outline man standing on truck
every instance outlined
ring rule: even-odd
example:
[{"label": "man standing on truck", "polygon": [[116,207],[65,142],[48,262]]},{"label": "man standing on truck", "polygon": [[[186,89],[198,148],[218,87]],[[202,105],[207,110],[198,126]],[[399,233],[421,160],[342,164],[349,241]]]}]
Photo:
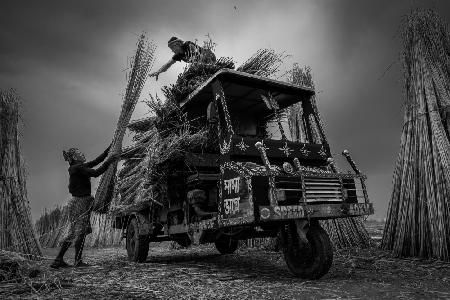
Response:
[{"label": "man standing on truck", "polygon": [[213,52],[209,49],[201,47],[194,43],[190,41],[184,41],[176,37],[171,37],[168,42],[168,47],[172,50],[174,54],[170,60],[162,66],[159,70],[149,74],[149,77],[156,77],[156,80],[158,80],[158,76],[162,73],[168,70],[172,65],[178,61],[183,61],[187,63],[192,63],[196,62],[203,63],[207,64],[216,62],[216,58]]},{"label": "man standing on truck", "polygon": [[82,253],[86,235],[92,232],[90,221],[91,212],[94,198],[91,195],[91,185],[90,178],[99,176],[105,172],[109,165],[119,158],[119,154],[113,154],[97,169],[92,168],[104,161],[108,154],[111,144],[102,154],[92,161],[87,162],[83,153],[78,148],[71,148],[63,153],[64,158],[69,164],[69,192],[73,195],[68,204],[69,221],[70,223],[68,232],[63,241],[59,252],[51,266],[53,268],[60,268],[69,266],[62,258],[75,239],[75,259],[74,266],[77,267],[89,266],[82,261]]}]

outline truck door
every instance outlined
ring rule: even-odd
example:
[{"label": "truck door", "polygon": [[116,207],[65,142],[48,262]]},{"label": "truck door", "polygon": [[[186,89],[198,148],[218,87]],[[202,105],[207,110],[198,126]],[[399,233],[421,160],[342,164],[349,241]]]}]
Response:
[{"label": "truck door", "polygon": [[239,172],[239,166],[230,160],[230,151],[232,140],[234,134],[223,89],[220,81],[217,80],[212,84],[215,104],[217,110],[218,122],[219,147],[220,151],[220,173],[218,210],[219,214],[218,217],[219,227],[234,225],[240,225],[252,223],[255,220],[251,186],[251,179],[241,172]]}]

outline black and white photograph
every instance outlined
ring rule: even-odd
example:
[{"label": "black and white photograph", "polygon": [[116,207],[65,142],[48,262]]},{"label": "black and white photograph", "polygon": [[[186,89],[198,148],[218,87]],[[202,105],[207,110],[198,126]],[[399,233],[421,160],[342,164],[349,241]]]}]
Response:
[{"label": "black and white photograph", "polygon": [[42,1],[8,0],[0,2],[0,299],[430,299],[450,299],[450,2],[446,0],[277,0],[116,0]]}]

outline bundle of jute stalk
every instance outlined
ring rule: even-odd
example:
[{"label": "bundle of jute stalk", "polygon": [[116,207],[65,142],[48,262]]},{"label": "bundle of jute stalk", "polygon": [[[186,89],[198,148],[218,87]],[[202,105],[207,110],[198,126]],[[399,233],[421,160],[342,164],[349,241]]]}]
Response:
[{"label": "bundle of jute stalk", "polygon": [[[148,72],[154,60],[155,45],[147,41],[145,36],[143,33],[139,39],[136,52],[131,67],[131,71],[128,77],[128,83],[125,94],[121,113],[118,122],[110,153],[117,153],[121,151],[123,138],[128,124],[148,75]],[[104,213],[108,211],[109,205],[113,197],[114,183],[117,167],[117,163],[113,163],[107,170],[102,177],[95,195],[95,201],[93,210],[100,213]]]},{"label": "bundle of jute stalk", "polygon": [[0,249],[17,252],[27,255],[32,258],[42,255],[42,251],[35,231],[33,225],[27,195],[25,167],[21,155],[19,128],[19,109],[20,99],[16,92],[12,90],[0,91]]},{"label": "bundle of jute stalk", "polygon": [[40,242],[43,247],[57,247],[59,239],[63,236],[63,233],[69,225],[68,214],[67,208],[63,207],[57,206],[49,211],[45,210],[38,219],[35,224],[35,226]]},{"label": "bundle of jute stalk", "polygon": [[[362,218],[339,218],[341,219],[327,220],[320,221],[322,226],[327,232],[335,247],[342,248],[355,246],[362,247],[366,247],[371,245],[371,240],[369,235],[364,226]],[[288,109],[288,121],[293,140],[301,142],[308,142],[308,138],[304,125],[304,118],[307,117],[312,129],[311,143],[324,144],[328,145],[324,131],[321,117],[318,111],[315,96],[312,100],[313,108],[317,118],[304,116],[302,110],[301,103],[296,104]],[[293,68],[289,73],[288,81],[294,84],[307,87],[314,88],[310,67],[301,68],[298,64],[294,64]]]},{"label": "bundle of jute stalk", "polygon": [[393,189],[389,206],[382,243],[384,249],[392,250],[397,256],[416,256],[450,261],[450,144],[449,140],[450,82],[450,37],[447,26],[435,12],[428,10],[418,10],[413,12],[403,20],[401,33],[403,38],[403,61],[406,97],[404,120],[399,151],[393,175]]},{"label": "bundle of jute stalk", "polygon": [[205,129],[192,127],[175,102],[166,101],[164,104],[158,97],[152,98],[146,102],[155,116],[148,119],[132,122],[129,127],[135,132],[133,145],[125,149],[122,156],[125,160],[123,166],[118,175],[116,187],[118,197],[109,211],[116,215],[124,214],[142,209],[156,203],[161,206],[166,205],[165,188],[167,178],[177,167],[177,162],[183,158],[184,153],[202,149],[206,142],[207,137]]},{"label": "bundle of jute stalk", "polygon": [[175,83],[168,86],[163,87],[162,91],[167,100],[172,102],[179,103],[183,100],[192,92],[205,81],[218,71],[225,68],[230,69],[234,69],[234,63],[232,59],[227,57],[220,58],[214,63],[207,64],[195,62],[187,66],[184,70],[178,77]]},{"label": "bundle of jute stalk", "polygon": [[235,70],[259,76],[266,77],[271,77],[278,72],[280,67],[284,61],[287,57],[289,56],[283,53],[277,53],[271,49],[260,49],[245,62]]}]

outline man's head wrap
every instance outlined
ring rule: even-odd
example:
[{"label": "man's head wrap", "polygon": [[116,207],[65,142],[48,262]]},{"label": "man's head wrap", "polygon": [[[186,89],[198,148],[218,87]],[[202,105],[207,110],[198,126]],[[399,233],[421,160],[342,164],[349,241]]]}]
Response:
[{"label": "man's head wrap", "polygon": [[75,160],[80,157],[84,157],[84,154],[77,148],[71,148],[67,150],[63,150],[63,154],[65,161],[69,162],[69,163],[74,160]]},{"label": "man's head wrap", "polygon": [[174,44],[181,43],[182,43],[184,42],[180,39],[176,37],[171,37],[168,42],[168,46],[170,46]]}]

